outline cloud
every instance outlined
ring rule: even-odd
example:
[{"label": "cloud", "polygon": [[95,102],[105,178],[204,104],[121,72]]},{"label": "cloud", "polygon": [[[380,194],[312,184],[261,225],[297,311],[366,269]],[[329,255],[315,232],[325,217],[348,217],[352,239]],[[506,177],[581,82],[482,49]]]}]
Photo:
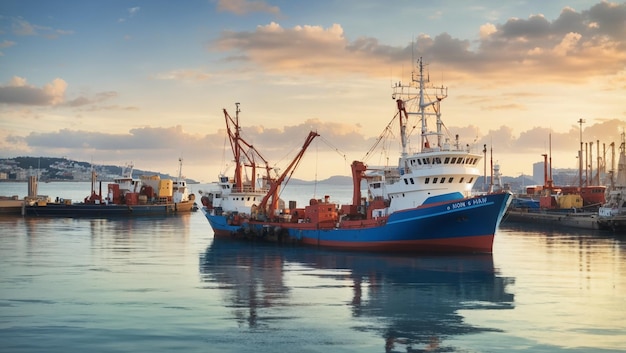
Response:
[{"label": "cloud", "polygon": [[268,13],[276,15],[280,14],[280,10],[278,7],[269,5],[264,1],[233,0],[217,0],[217,10],[224,12],[229,12],[233,13],[237,15],[244,15],[250,13],[257,12],[261,12]]},{"label": "cloud", "polygon": [[270,72],[333,76],[359,73],[381,77],[388,76],[390,67],[404,66],[414,49],[416,56],[423,56],[427,62],[436,62],[451,77],[468,77],[487,80],[499,79],[515,81],[518,77],[541,76],[543,81],[566,82],[583,82],[592,76],[611,76],[622,70],[626,64],[626,3],[620,4],[601,2],[584,11],[578,12],[570,8],[564,8],[557,19],[551,20],[542,15],[532,15],[526,19],[512,18],[503,23],[488,23],[477,29],[479,39],[472,41],[455,38],[447,33],[441,33],[433,37],[422,34],[416,40],[416,45],[392,46],[381,44],[376,38],[366,37],[351,39],[346,38],[342,26],[335,24],[326,28],[318,26],[299,26],[285,28],[274,22],[264,26],[258,26],[255,31],[223,31],[218,39],[212,43],[211,49],[225,52],[225,61],[240,61]]},{"label": "cloud", "polygon": [[140,7],[133,7],[128,9],[129,16],[132,17],[138,13],[140,9]]},{"label": "cloud", "polygon": [[334,75],[338,72],[366,72],[376,61],[380,65],[385,64],[381,59],[389,58],[388,51],[394,49],[379,44],[377,40],[372,38],[362,38],[350,43],[344,36],[343,28],[339,25],[335,24],[328,28],[317,26],[297,26],[290,29],[284,28],[274,22],[264,26],[258,26],[256,32],[244,32],[224,31],[221,36],[215,43],[215,49],[233,53],[225,60],[234,61],[244,61],[261,66],[265,70],[272,72],[304,73],[312,75],[323,74],[330,74]]},{"label": "cloud", "polygon": [[[0,42],[0,49],[8,48],[14,46],[16,43],[12,41],[7,40],[3,40],[5,41]],[[3,52],[1,50],[0,52],[0,56],[4,56]]]},{"label": "cloud", "polygon": [[107,100],[115,98],[118,96],[117,92],[111,91],[106,92],[101,92],[90,98],[84,96],[80,96],[76,98],[66,102],[65,105],[71,107],[78,107],[100,103]]},{"label": "cloud", "polygon": [[7,48],[15,45],[15,42],[7,40],[3,40],[5,41],[0,42],[0,49]]},{"label": "cloud", "polygon": [[9,104],[37,105],[41,106],[50,105],[58,105],[64,101],[65,92],[68,84],[62,79],[58,78],[40,88],[28,84],[25,78],[14,76],[8,84],[0,86],[0,103]]},{"label": "cloud", "polygon": [[39,36],[50,39],[55,39],[62,35],[69,35],[74,33],[70,30],[56,29],[49,27],[32,24],[22,18],[12,18],[12,31],[15,35],[20,36]]},{"label": "cloud", "polygon": [[180,70],[175,70],[154,75],[153,78],[160,80],[190,81],[204,81],[210,79],[211,75],[201,70],[191,69],[182,69]]},{"label": "cloud", "polygon": [[89,131],[66,129],[62,129],[55,132],[38,133],[34,132],[28,135],[23,139],[32,147],[59,149],[92,149],[104,151],[127,150],[132,150],[136,151],[145,150],[159,150],[175,148],[184,141],[197,140],[194,136],[184,132],[181,126],[174,126],[169,128],[149,127],[145,127],[132,129],[127,133],[115,134]]},{"label": "cloud", "polygon": [[[211,146],[221,151],[222,144],[213,143],[204,136],[192,134],[184,131],[180,125],[170,127],[144,127],[132,129],[125,133],[107,133],[70,129],[62,129],[54,132],[40,133],[33,132],[25,136],[10,135],[5,133],[0,129],[0,148],[6,156],[35,155],[42,155],[54,157],[65,157],[76,160],[92,162],[98,164],[120,165],[134,161],[137,168],[156,170],[176,176],[178,169],[178,158],[182,156],[185,160],[184,172],[188,175],[190,170],[195,170],[194,177],[199,178],[206,174],[207,156],[209,150],[202,146]],[[213,179],[215,174],[211,174],[209,179]]]},{"label": "cloud", "polygon": [[122,17],[118,19],[119,24],[120,23],[125,22],[131,18],[132,18],[140,11],[140,7],[131,7],[133,8],[129,8],[126,10],[128,14],[126,17]]},{"label": "cloud", "polygon": [[[511,133],[510,128],[502,126],[499,130],[489,130],[479,141],[479,145],[486,144],[489,146],[493,145],[495,150],[504,153],[536,153],[538,156],[543,153],[548,153],[549,147],[550,135],[552,142],[552,151],[570,153],[574,156],[580,145],[580,131],[578,125],[572,125],[570,129],[566,132],[556,132],[549,128],[543,127],[534,127],[522,132],[517,136]],[[607,145],[613,142],[618,143],[619,133],[626,128],[626,123],[617,119],[608,119],[608,120],[591,125],[587,127],[583,126],[583,142],[594,142],[599,141]]]},{"label": "cloud", "polygon": [[28,22],[23,19],[19,18],[17,18],[13,20],[12,26],[12,30],[14,34],[21,36],[27,36],[36,35],[37,33],[35,27]]},{"label": "cloud", "polygon": [[497,30],[496,26],[490,23],[488,23],[481,26],[479,31],[481,39],[485,39],[486,38],[490,35],[496,32],[497,32]]},{"label": "cloud", "polygon": [[[120,165],[128,161],[135,161],[138,168],[163,168],[164,172],[176,173],[176,161],[183,155],[186,164],[185,170],[195,169],[195,174],[187,174],[198,179],[206,178],[210,181],[232,158],[229,151],[222,152],[227,145],[224,129],[208,134],[197,134],[184,131],[180,125],[166,127],[152,127],[148,126],[131,129],[124,133],[112,133],[67,129],[44,133],[33,132],[25,136],[7,135],[0,132],[0,146],[8,155],[25,155],[68,156],[73,159],[104,164]],[[312,129],[322,135],[316,138],[304,157],[311,164],[343,164],[346,170],[321,168],[327,176],[341,174],[349,175],[349,163],[353,160],[362,160],[371,165],[393,164],[397,157],[398,146],[394,131],[391,136],[394,140],[380,143],[376,149],[365,157],[366,149],[374,145],[376,139],[368,137],[361,131],[362,127],[338,122],[325,122],[313,118],[300,123],[279,128],[266,128],[261,125],[244,126],[241,132],[242,136],[260,150],[272,167],[285,167],[300,149],[305,138]],[[532,127],[516,136],[510,127],[504,126],[483,133],[477,125],[447,127],[451,136],[459,134],[461,145],[470,144],[474,151],[482,151],[483,144],[492,149],[496,160],[506,157],[513,159],[504,164],[506,176],[517,172],[521,167],[515,159],[522,155],[530,156],[530,161],[540,161],[542,153],[548,153],[548,141],[551,133],[555,165],[574,165],[576,152],[579,147],[579,126],[573,123],[569,131],[561,133],[553,132],[550,128]],[[613,119],[583,127],[584,142],[599,140],[607,145],[619,141],[619,133],[626,128],[624,121]],[[419,143],[417,138],[413,136],[412,143]],[[207,169],[216,173],[207,175]]]}]

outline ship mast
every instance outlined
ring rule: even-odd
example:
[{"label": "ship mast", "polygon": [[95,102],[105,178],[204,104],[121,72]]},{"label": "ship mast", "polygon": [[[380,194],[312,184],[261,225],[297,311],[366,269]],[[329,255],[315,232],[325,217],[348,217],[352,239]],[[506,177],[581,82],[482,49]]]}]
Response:
[{"label": "ship mast", "polygon": [[427,125],[425,109],[427,105],[424,104],[424,91],[425,85],[423,71],[423,62],[421,56],[418,62],[419,66],[419,110],[421,117],[421,148],[430,148],[427,136]]},{"label": "ship mast", "polygon": [[257,186],[256,183],[256,177],[257,159],[265,164],[266,178],[269,182],[271,178],[270,173],[272,169],[267,161],[254,146],[243,139],[240,134],[241,128],[239,124],[239,115],[240,111],[239,106],[240,103],[236,103],[236,114],[234,120],[224,108],[223,110],[228,134],[235,163],[234,190],[240,192],[244,190],[243,170],[245,166],[251,168],[252,178],[250,185],[250,190],[255,191]]},{"label": "ship mast", "polygon": [[[400,82],[394,85],[394,91],[393,98],[396,100],[400,118],[400,134],[402,149],[402,158],[408,157],[407,143],[408,139],[406,130],[409,114],[418,115],[421,122],[421,139],[420,149],[424,151],[428,150],[432,147],[441,147],[443,144],[443,133],[442,129],[443,125],[441,118],[440,101],[447,97],[447,89],[443,87],[436,88],[435,100],[429,100],[426,93],[427,85],[430,81],[428,77],[424,74],[424,67],[423,60],[421,56],[417,62],[418,66],[418,70],[417,74],[413,71],[410,85],[403,85]],[[436,116],[436,132],[428,132],[428,126],[427,117],[432,115]],[[416,112],[407,112],[406,108],[406,104],[413,100],[417,100],[418,108]],[[432,146],[428,138],[430,134],[437,136],[436,146]],[[410,88],[418,88],[418,93],[411,95]],[[428,112],[427,108],[431,106],[434,112]]]},{"label": "ship mast", "polygon": [[[229,137],[230,137],[231,146],[235,163],[234,186],[236,190],[241,190],[242,186],[242,177],[241,154],[241,147],[239,141],[241,140],[240,135],[239,118],[239,114],[240,110],[238,101],[235,105],[236,105],[235,119],[233,120],[229,115],[225,109],[223,110],[225,115],[226,123]],[[232,123],[232,129],[230,128]]]}]

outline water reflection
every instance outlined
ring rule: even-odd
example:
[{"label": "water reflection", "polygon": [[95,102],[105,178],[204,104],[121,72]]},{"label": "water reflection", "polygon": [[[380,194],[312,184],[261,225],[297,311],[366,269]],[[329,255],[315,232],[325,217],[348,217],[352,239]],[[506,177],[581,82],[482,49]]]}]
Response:
[{"label": "water reflection", "polygon": [[[307,312],[303,307],[313,305],[316,311],[347,309],[347,315],[335,314],[333,325],[342,326],[337,320],[346,320],[352,331],[373,333],[382,340],[386,351],[405,350],[414,352],[416,347],[445,349],[445,340],[453,336],[497,330],[497,328],[475,327],[465,321],[459,310],[484,310],[513,309],[515,297],[506,289],[515,279],[499,276],[495,269],[491,255],[466,256],[406,257],[387,255],[329,251],[314,249],[242,243],[215,238],[212,243],[200,257],[200,271],[204,282],[216,286],[224,296],[224,305],[233,309],[235,319],[240,327],[256,328],[261,325],[266,328]],[[304,286],[310,298],[300,299],[299,294]],[[279,314],[286,312],[288,307],[289,315]]]},{"label": "water reflection", "polygon": [[[56,247],[51,244],[61,241],[67,246],[73,245],[83,247],[80,251],[81,255],[86,250],[86,246],[93,250],[109,250],[122,253],[136,251],[145,251],[157,243],[170,247],[178,247],[182,244],[188,242],[190,229],[190,215],[181,215],[176,217],[166,216],[156,216],[129,218],[37,218],[12,217],[14,219],[1,219],[2,223],[13,228],[15,234],[23,233],[27,248],[35,252],[43,251]],[[85,236],[92,240],[90,244],[84,243]]]}]

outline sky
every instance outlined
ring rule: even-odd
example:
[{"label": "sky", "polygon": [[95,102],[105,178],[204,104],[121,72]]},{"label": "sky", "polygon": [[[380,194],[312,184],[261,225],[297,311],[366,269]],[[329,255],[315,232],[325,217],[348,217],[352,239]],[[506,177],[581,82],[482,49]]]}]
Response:
[{"label": "sky", "polygon": [[543,160],[542,154],[550,152],[554,168],[577,168],[581,134],[597,159],[597,144],[610,163],[610,143],[619,145],[620,133],[626,129],[626,2],[566,0],[510,1],[329,0],[311,1],[199,0],[177,1],[151,0],[3,0],[0,4],[0,159],[21,156],[61,157],[98,164],[122,166],[132,162],[138,169],[178,174],[178,159],[183,158],[183,175],[202,182],[213,182],[221,172],[232,173],[232,154],[226,139],[223,108],[234,116],[236,102],[240,103],[242,133],[274,167],[285,170],[312,129],[320,134],[306,152],[294,177],[316,181],[335,175],[350,175],[350,162],[363,159],[369,165],[397,164],[398,153],[391,147],[365,156],[397,112],[391,93],[392,82],[408,80],[417,57],[423,57],[431,83],[448,87],[448,96],[442,103],[442,116],[447,129],[478,152],[488,145],[488,159],[499,165],[504,176],[531,175],[532,164]]}]

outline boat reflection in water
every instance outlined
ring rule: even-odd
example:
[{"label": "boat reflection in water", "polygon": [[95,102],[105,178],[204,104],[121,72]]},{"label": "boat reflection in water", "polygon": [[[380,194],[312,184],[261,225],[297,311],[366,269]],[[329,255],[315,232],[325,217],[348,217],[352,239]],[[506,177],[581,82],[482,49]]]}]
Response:
[{"label": "boat reflection in water", "polygon": [[[213,242],[200,257],[200,270],[204,281],[213,283],[225,292],[224,305],[233,308],[238,327],[267,329],[275,334],[284,326],[279,320],[295,320],[308,330],[314,320],[324,312],[324,321],[315,324],[325,337],[346,328],[345,336],[368,333],[381,338],[380,344],[388,351],[438,348],[445,349],[446,340],[460,335],[499,330],[497,328],[475,327],[465,321],[460,310],[482,310],[513,309],[515,297],[506,289],[515,279],[499,276],[494,266],[492,254],[408,257],[393,255],[316,250],[305,248],[243,243],[214,237]],[[292,321],[284,327],[292,327],[297,324]]]}]

